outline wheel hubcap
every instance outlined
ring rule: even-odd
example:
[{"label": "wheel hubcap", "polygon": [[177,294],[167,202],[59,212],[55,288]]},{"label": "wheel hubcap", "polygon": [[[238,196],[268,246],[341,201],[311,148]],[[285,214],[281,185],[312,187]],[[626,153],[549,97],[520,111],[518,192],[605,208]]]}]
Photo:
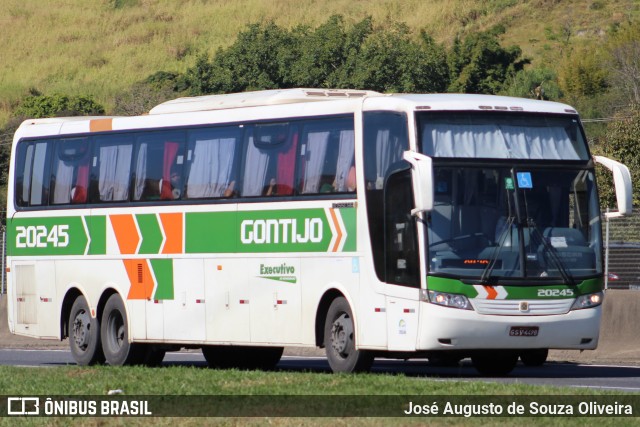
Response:
[{"label": "wheel hubcap", "polygon": [[336,353],[343,357],[348,356],[349,344],[353,334],[353,327],[351,322],[346,313],[344,313],[334,321],[332,327],[332,339],[331,341],[332,347]]},{"label": "wheel hubcap", "polygon": [[86,311],[82,311],[77,313],[74,319],[73,326],[73,338],[76,346],[82,350],[86,349],[91,339],[91,321],[90,317]]},{"label": "wheel hubcap", "polygon": [[109,339],[109,343],[110,347],[114,352],[120,349],[124,341],[125,333],[125,328],[124,323],[121,317],[117,314],[112,314],[109,318],[108,323]]}]

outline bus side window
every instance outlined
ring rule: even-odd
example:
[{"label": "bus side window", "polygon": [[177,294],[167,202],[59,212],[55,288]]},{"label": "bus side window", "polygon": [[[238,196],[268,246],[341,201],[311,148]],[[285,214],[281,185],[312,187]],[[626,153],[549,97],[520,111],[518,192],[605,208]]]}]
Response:
[{"label": "bus side window", "polygon": [[300,194],[311,194],[337,192],[355,192],[354,143],[353,123],[351,119],[333,119],[328,120],[311,122],[305,127],[303,134],[303,142],[300,148],[300,178],[298,187]]},{"label": "bus side window", "polygon": [[49,199],[50,169],[51,157],[53,150],[53,141],[38,141],[34,142],[21,142],[18,146],[16,155],[15,176],[15,199],[16,205],[21,207],[38,206],[44,206],[48,204]]},{"label": "bus side window", "polygon": [[133,137],[129,135],[94,136],[95,147],[92,157],[89,197],[90,201],[94,203],[125,201],[129,199],[129,186],[133,149]]},{"label": "bus side window", "polygon": [[336,192],[354,192],[356,189],[356,179],[354,161],[354,130],[341,130],[339,138],[339,144],[334,187]]},{"label": "bus side window", "polygon": [[245,159],[241,196],[245,197],[258,196],[285,196],[293,194],[293,179],[295,168],[295,153],[298,140],[296,127],[288,123],[281,123],[258,124],[248,130],[247,147]]},{"label": "bus side window", "polygon": [[160,132],[144,136],[138,138],[137,153],[134,168],[133,193],[133,200],[147,201],[154,200],[168,200],[179,199],[183,192],[183,182],[182,177],[184,162],[184,132],[177,131]]},{"label": "bus side window", "polygon": [[185,198],[191,199],[212,198],[224,198],[237,196],[238,162],[243,131],[243,126],[231,126],[190,131],[189,135],[186,160],[188,171],[186,178]]},{"label": "bus side window", "polygon": [[67,138],[56,141],[56,148],[52,166],[51,191],[51,204],[82,204],[86,203],[88,186],[90,154],[88,143],[88,138]]},{"label": "bus side window", "polygon": [[30,198],[30,193],[32,173],[32,167],[34,152],[34,144],[27,142],[21,142],[17,147],[16,153],[15,180],[14,194],[16,206],[23,207],[29,206]]}]

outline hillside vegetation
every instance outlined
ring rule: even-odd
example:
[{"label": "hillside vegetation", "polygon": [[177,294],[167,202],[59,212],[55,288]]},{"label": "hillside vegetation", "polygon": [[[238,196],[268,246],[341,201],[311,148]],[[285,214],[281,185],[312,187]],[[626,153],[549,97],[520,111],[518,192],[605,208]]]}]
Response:
[{"label": "hillside vegetation", "polygon": [[377,26],[385,26],[389,21],[404,22],[416,36],[422,28],[438,42],[450,45],[456,35],[464,35],[502,24],[506,31],[502,38],[505,45],[518,44],[533,65],[556,61],[567,47],[595,44],[613,26],[627,21],[640,14],[638,2],[631,0],[604,1],[542,0],[517,1],[513,0],[476,1],[472,0],[240,0],[95,0],[55,0],[44,5],[40,0],[3,0],[0,4],[0,56],[3,62],[0,77],[0,124],[7,120],[16,104],[33,89],[45,94],[91,95],[109,111],[114,103],[114,96],[132,84],[159,70],[181,72],[193,65],[198,54],[205,53],[214,54],[218,48],[232,45],[238,32],[251,23],[271,22],[288,29],[300,25],[317,26],[334,14],[343,15],[348,22],[357,22],[370,15]]},{"label": "hillside vegetation", "polygon": [[[448,0],[170,0],[54,0],[45,4],[38,0],[3,0],[0,4],[0,52],[3,64],[0,79],[0,188],[5,187],[9,144],[15,128],[23,118],[86,114],[141,114],[160,101],[181,96],[286,87],[345,87],[392,92],[460,92],[502,94],[568,102],[578,108],[584,119],[603,118],[586,124],[593,151],[628,163],[634,174],[640,167],[636,154],[640,148],[636,132],[640,122],[640,80],[640,3],[636,0]],[[606,183],[602,186],[605,206],[611,206],[613,195]],[[640,186],[640,172],[635,178]]]}]

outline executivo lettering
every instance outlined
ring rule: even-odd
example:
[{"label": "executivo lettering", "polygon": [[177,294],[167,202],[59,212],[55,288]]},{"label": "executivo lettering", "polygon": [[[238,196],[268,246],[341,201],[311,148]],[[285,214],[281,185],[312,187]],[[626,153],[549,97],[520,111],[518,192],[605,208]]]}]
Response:
[{"label": "executivo lettering", "polygon": [[271,280],[290,283],[297,283],[297,278],[295,274],[295,267],[287,265],[286,263],[281,263],[283,264],[273,266],[268,265],[260,264],[260,274],[258,277]]},{"label": "executivo lettering", "polygon": [[271,274],[295,274],[295,267],[286,265],[287,264],[282,264],[278,266],[265,266],[264,264],[260,264],[260,275]]}]

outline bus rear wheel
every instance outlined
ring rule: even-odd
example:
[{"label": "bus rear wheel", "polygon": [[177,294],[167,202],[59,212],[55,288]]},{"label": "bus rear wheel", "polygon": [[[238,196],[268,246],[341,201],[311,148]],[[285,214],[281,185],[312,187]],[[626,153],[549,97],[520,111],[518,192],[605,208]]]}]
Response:
[{"label": "bus rear wheel", "polygon": [[267,370],[271,370],[278,364],[284,351],[284,347],[264,347],[242,346],[217,346],[214,345],[202,347],[202,352],[210,368],[227,369],[232,368],[254,370],[252,369]]},{"label": "bus rear wheel", "polygon": [[102,314],[101,331],[102,345],[106,361],[109,365],[116,366],[140,364],[144,362],[145,353],[145,349],[142,345],[129,342],[128,329],[128,322],[124,303],[118,294],[113,294],[107,301]]},{"label": "bus rear wheel", "polygon": [[84,296],[80,295],[75,300],[72,306],[68,324],[70,349],[74,359],[78,364],[83,366],[103,363],[105,359],[102,348],[100,333],[100,323],[97,318],[91,318],[90,309]]},{"label": "bus rear wheel", "polygon": [[471,357],[474,366],[480,374],[488,376],[504,376],[509,374],[515,367],[519,356],[517,352],[509,351],[483,351],[475,354]]},{"label": "bus rear wheel", "polygon": [[355,329],[352,312],[348,302],[344,297],[339,297],[332,302],[328,310],[324,330],[324,343],[326,355],[330,366],[333,372],[362,372],[370,369],[374,359],[373,353],[362,350],[356,350],[355,339]]}]

